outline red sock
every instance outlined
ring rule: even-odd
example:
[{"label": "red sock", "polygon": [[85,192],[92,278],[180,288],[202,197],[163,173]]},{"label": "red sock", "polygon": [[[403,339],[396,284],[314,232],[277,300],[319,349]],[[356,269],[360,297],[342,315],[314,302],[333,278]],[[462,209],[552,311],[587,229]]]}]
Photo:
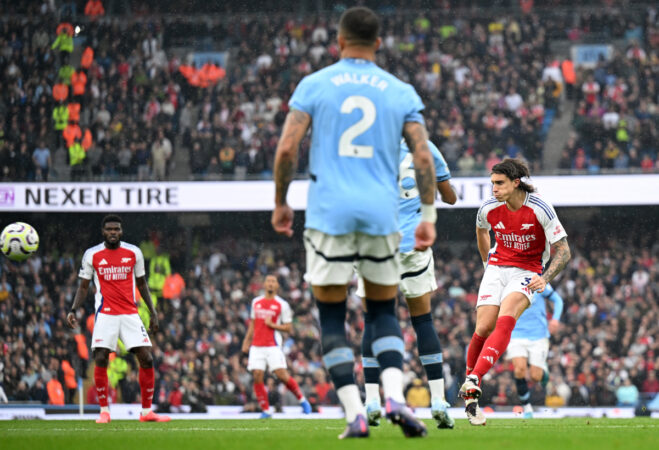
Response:
[{"label": "red sock", "polygon": [[296,381],[293,377],[289,377],[289,379],[287,383],[286,382],[286,387],[296,396],[297,400],[301,400],[303,398],[303,394],[299,387],[298,383]]},{"label": "red sock", "polygon": [[505,351],[510,341],[511,335],[516,323],[516,319],[511,316],[501,316],[498,319],[494,330],[484,343],[484,347],[471,374],[477,375],[480,381]]},{"label": "red sock", "polygon": [[269,409],[268,393],[264,383],[254,383],[253,385],[254,391],[258,401],[260,407],[263,412],[267,412]]},{"label": "red sock", "polygon": [[468,347],[467,356],[466,369],[467,375],[471,374],[476,364],[478,357],[487,338],[474,333]]},{"label": "red sock", "polygon": [[145,369],[140,367],[138,376],[141,392],[142,404],[142,408],[151,408],[154,391],[155,378],[154,373],[154,369],[152,368]]},{"label": "red sock", "polygon": [[103,367],[95,366],[94,371],[94,377],[98,400],[100,407],[108,407],[109,404],[108,399],[109,394],[108,389],[108,383],[107,368]]}]

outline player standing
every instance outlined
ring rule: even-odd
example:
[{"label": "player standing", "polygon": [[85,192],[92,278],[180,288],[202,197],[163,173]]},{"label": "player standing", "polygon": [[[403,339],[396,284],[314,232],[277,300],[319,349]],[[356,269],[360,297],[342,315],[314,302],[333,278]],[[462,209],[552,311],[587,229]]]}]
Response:
[{"label": "player standing", "polygon": [[[530,364],[530,376],[533,381],[542,383],[543,388],[547,384],[549,377],[547,362],[550,335],[558,331],[564,302],[561,296],[553,289],[551,285],[547,284],[543,292],[535,294],[531,305],[519,318],[512,333],[510,342],[507,349],[507,358],[512,360],[514,368],[514,374],[518,396],[524,407],[524,418],[533,418],[533,408],[530,402],[530,393],[527,383],[527,368]],[[545,298],[554,304],[552,319],[547,321],[546,305]]]},{"label": "player standing", "polygon": [[399,424],[406,436],[425,436],[426,428],[405,405],[402,368],[404,345],[395,310],[395,300],[399,278],[398,248],[400,240],[398,229],[398,161],[400,137],[404,136],[413,155],[417,185],[421,199],[422,220],[415,232],[417,249],[424,250],[434,242],[436,213],[434,206],[434,166],[427,144],[427,134],[421,112],[425,107],[414,89],[375,65],[375,54],[381,43],[379,17],[367,7],[355,7],[344,11],[339,23],[338,40],[342,60],[302,79],[289,102],[291,110],[287,116],[275,156],[274,175],[276,191],[272,223],[277,232],[292,236],[293,211],[286,201],[287,192],[297,164],[299,143],[311,126],[310,179],[304,237],[306,253],[306,273],[317,301],[322,335],[323,361],[330,374],[346,414],[348,425],[339,438],[367,437],[369,433],[365,412],[354,378],[354,356],[345,334],[347,285],[352,277],[354,264],[365,281],[366,303],[373,320],[372,350],[381,368],[387,416],[393,423]]},{"label": "player standing", "polygon": [[[434,260],[431,248],[421,251],[414,250],[414,231],[421,219],[419,192],[415,184],[412,156],[406,144],[401,142],[400,150],[399,203],[401,240],[400,249],[401,279],[399,287],[406,299],[413,327],[416,333],[419,356],[427,376],[431,394],[431,414],[438,424],[438,428],[454,428],[454,422],[447,412],[448,404],[445,399],[443,371],[443,358],[440,341],[434,328],[431,312],[431,295],[437,288],[434,269]],[[364,329],[362,343],[362,360],[364,371],[367,416],[370,425],[378,426],[381,414],[381,405],[379,381],[380,372],[378,363],[371,350],[372,318],[367,309],[364,314]],[[441,153],[432,142],[427,142],[433,156],[436,173],[436,183],[443,202],[450,204],[455,204],[457,197],[449,181],[451,177],[448,167]],[[360,277],[357,294],[364,298],[363,283]]]},{"label": "player standing", "polygon": [[272,416],[269,410],[268,392],[264,384],[265,371],[267,366],[276,375],[297,398],[305,414],[310,414],[311,406],[301,391],[297,382],[288,372],[284,354],[281,348],[282,340],[280,332],[292,333],[292,312],[288,303],[276,294],[279,287],[277,279],[274,275],[268,275],[264,281],[265,295],[253,299],[251,306],[250,323],[242,345],[242,351],[249,354],[248,361],[248,369],[252,372],[254,379],[253,385],[254,391],[262,411],[261,418],[271,418]]},{"label": "player standing", "polygon": [[[467,353],[467,377],[460,390],[460,394],[465,400],[467,417],[472,425],[485,425],[486,420],[478,405],[478,399],[481,395],[480,385],[482,378],[505,351],[517,320],[534,299],[533,292],[543,292],[546,286],[566,265],[570,258],[567,236],[552,206],[535,193],[534,187],[523,180],[530,176],[527,166],[518,159],[507,158],[492,168],[491,180],[493,187],[493,196],[482,204],[477,214],[476,231],[479,252],[486,268],[479,289],[477,304],[476,329],[472,337]],[[496,244],[490,252],[490,229],[494,232]],[[550,245],[554,252],[550,265],[542,272],[550,255]]]},{"label": "player standing", "polygon": [[86,299],[90,282],[93,278],[96,289],[95,300],[95,312],[96,316],[92,339],[92,349],[95,362],[94,377],[101,412],[97,423],[110,423],[110,416],[108,398],[108,381],[107,370],[110,353],[116,350],[117,339],[121,339],[127,349],[135,354],[139,363],[139,380],[142,401],[141,422],[168,422],[171,418],[157,414],[151,410],[155,379],[152,354],[150,350],[151,342],[138,313],[135,295],[136,286],[149,310],[151,321],[151,332],[157,331],[159,327],[158,317],[152,302],[145,276],[144,259],[141,251],[138,247],[121,241],[122,233],[122,219],[116,215],[106,215],[102,222],[102,233],[104,242],[88,249],[83,255],[81,268],[79,273],[80,281],[71,310],[67,316],[67,322],[70,328],[76,328],[76,311]]}]

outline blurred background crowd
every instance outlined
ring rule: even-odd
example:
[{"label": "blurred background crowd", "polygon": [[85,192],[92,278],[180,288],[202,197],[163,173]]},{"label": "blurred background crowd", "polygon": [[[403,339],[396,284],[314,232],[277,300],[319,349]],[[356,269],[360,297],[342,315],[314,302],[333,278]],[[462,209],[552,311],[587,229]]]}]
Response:
[{"label": "blurred background crowd", "polygon": [[[269,178],[274,152],[293,89],[302,77],[337,60],[336,27],[342,4],[328,1],[329,12],[318,14],[306,2],[293,14],[288,2],[267,3],[270,14],[256,14],[247,6],[211,6],[194,2],[77,1],[0,2],[0,43],[0,178],[5,181],[134,179],[139,180]],[[577,9],[563,2],[498,1],[493,2],[416,1],[411,7],[394,1],[377,3],[382,17],[382,44],[377,63],[414,86],[423,98],[430,138],[441,150],[455,174],[483,174],[504,156],[521,156],[529,161],[534,171],[600,173],[604,171],[657,171],[659,40],[656,4],[639,2],[590,1]],[[611,47],[588,66],[576,64],[569,50],[572,44],[597,44]],[[298,175],[307,176],[308,143],[302,143]]]},{"label": "blurred background crowd", "polygon": [[[304,276],[304,252],[300,243],[276,238],[264,242],[238,230],[248,227],[243,217],[218,240],[214,229],[198,230],[189,235],[175,227],[168,231],[152,228],[152,219],[125,217],[126,241],[140,243],[146,258],[149,285],[156,294],[161,328],[153,337],[156,374],[155,402],[168,411],[203,411],[209,404],[241,404],[246,411],[257,410],[241,344],[248,324],[251,300],[261,293],[265,274],[276,273],[281,286],[280,295],[289,302],[294,312],[293,332],[285,337],[284,348],[291,372],[315,407],[338,403],[321,360],[317,312]],[[658,393],[659,347],[659,235],[649,212],[630,224],[627,210],[604,209],[583,223],[565,221],[574,258],[553,285],[566,301],[560,330],[551,337],[549,359],[550,381],[547,389],[531,384],[532,400],[535,405],[560,406],[636,405]],[[83,250],[101,239],[94,222],[89,224],[74,242],[56,242],[60,225],[41,225],[43,249],[21,266],[3,259],[0,268],[0,384],[4,401],[77,402],[77,383],[82,383],[87,403],[96,402],[88,348],[95,314],[91,294],[79,316],[82,329],[71,331],[64,324],[78,283],[77,272]],[[445,239],[457,231],[443,230],[435,247],[435,272],[439,287],[432,299],[435,327],[442,342],[448,401],[457,405],[457,389],[465,368],[465,350],[474,328],[476,300],[482,269],[473,240]],[[416,355],[415,336],[404,301],[398,307],[406,348],[404,373],[410,401],[414,406],[425,406],[424,387],[416,385],[425,377]],[[133,403],[140,401],[135,357],[120,350],[109,366],[114,402]],[[484,405],[501,406],[518,404],[509,361],[501,360],[488,375],[493,380],[484,383]],[[364,323],[359,302],[351,286],[347,332],[357,355]],[[273,405],[297,405],[295,398],[272,378],[268,379]],[[356,369],[358,382],[363,382],[359,360]],[[265,238],[273,234],[264,229]]]}]

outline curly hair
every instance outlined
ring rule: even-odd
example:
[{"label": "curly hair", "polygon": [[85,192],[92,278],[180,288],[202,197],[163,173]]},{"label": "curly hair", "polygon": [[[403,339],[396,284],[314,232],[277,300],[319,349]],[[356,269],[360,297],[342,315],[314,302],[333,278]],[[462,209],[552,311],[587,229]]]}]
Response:
[{"label": "curly hair", "polygon": [[505,158],[503,161],[493,166],[491,172],[504,175],[511,180],[519,179],[520,181],[519,188],[524,191],[530,193],[536,190],[534,186],[524,181],[523,178],[530,178],[530,172],[528,167],[525,162],[517,158]]}]

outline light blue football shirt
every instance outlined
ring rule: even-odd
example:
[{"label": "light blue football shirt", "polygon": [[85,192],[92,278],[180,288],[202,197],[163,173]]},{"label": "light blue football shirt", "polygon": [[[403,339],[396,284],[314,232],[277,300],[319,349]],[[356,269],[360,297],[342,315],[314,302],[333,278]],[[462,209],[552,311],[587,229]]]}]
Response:
[{"label": "light blue football shirt", "polygon": [[522,339],[537,340],[549,337],[545,298],[555,303],[552,318],[559,321],[563,310],[563,299],[548,283],[543,292],[534,294],[534,300],[530,307],[520,316],[512,333],[511,338],[516,339]]},{"label": "light blue football shirt", "polygon": [[[402,238],[400,246],[400,252],[405,253],[413,250],[415,242],[414,232],[421,219],[421,201],[415,179],[415,175],[413,163],[413,156],[404,140],[400,143],[400,148],[399,163],[400,161],[399,188],[400,197],[399,206],[399,228],[402,234]],[[428,145],[434,160],[437,182],[445,181],[451,178],[450,171],[446,162],[443,156],[437,147],[429,140]]]},{"label": "light blue football shirt", "polygon": [[305,227],[333,235],[360,232],[371,235],[387,235],[398,231],[398,168],[399,144],[405,122],[423,122],[421,111],[425,106],[412,86],[401,81],[372,62],[361,59],[342,59],[336,63],[304,78],[297,87],[289,102],[289,107],[305,112],[311,116],[310,183],[307,206]]}]

